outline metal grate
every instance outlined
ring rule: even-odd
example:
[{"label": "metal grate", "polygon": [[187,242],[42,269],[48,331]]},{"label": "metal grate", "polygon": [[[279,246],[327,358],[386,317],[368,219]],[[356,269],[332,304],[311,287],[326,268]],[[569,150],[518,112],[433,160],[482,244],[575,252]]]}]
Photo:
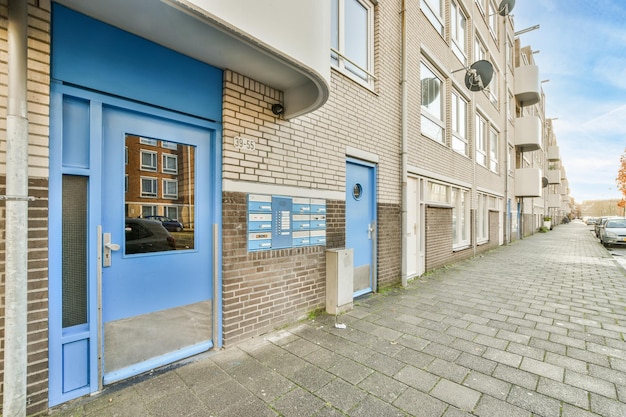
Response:
[{"label": "metal grate", "polygon": [[62,231],[62,324],[64,328],[86,323],[87,319],[87,183],[87,177],[68,175],[64,175],[62,185]]}]

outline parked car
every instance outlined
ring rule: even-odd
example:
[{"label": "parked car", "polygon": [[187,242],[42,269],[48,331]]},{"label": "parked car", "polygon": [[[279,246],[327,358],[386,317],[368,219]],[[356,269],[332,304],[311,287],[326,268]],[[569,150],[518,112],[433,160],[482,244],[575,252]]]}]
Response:
[{"label": "parked car", "polygon": [[149,219],[133,218],[125,218],[125,254],[133,254],[155,252],[176,250],[175,240],[166,229],[159,221]]},{"label": "parked car", "polygon": [[598,218],[594,226],[594,229],[596,237],[600,238],[600,231],[603,226],[608,219],[618,219],[622,217],[616,216],[604,216],[599,218]]},{"label": "parked car", "polygon": [[585,224],[590,225],[595,225],[597,221],[597,218],[593,217],[590,217],[585,220]]},{"label": "parked car", "polygon": [[607,219],[603,226],[600,230],[600,240],[602,244],[606,247],[619,244],[626,245],[626,219],[622,218],[617,219],[613,218],[611,219]]},{"label": "parked car", "polygon": [[167,230],[171,232],[179,232],[183,230],[183,224],[176,220],[165,216],[150,215],[152,216],[146,216],[143,218],[150,219],[160,221]]}]

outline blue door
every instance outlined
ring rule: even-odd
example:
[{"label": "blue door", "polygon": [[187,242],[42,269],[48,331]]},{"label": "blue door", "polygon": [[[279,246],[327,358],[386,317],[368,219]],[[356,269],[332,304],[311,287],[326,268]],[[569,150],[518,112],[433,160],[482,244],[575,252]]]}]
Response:
[{"label": "blue door", "polygon": [[376,231],[376,169],[374,165],[355,160],[348,160],[346,167],[346,248],[353,248],[354,258],[354,297],[375,291],[376,263],[375,259]]},{"label": "blue door", "polygon": [[215,250],[212,229],[214,219],[210,179],[212,167],[210,132],[201,128],[157,117],[112,107],[103,108],[102,230],[102,286],[103,366],[104,384],[116,381],[210,348],[213,344],[214,278],[213,254]]}]

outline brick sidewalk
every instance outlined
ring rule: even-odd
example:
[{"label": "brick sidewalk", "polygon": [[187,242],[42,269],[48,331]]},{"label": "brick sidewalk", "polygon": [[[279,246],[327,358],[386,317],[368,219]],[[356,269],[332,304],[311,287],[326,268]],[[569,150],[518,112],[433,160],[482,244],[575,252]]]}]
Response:
[{"label": "brick sidewalk", "polygon": [[410,283],[407,289],[395,288],[356,301],[354,310],[337,318],[347,329],[334,328],[334,318],[325,314],[220,352],[203,355],[181,365],[108,388],[100,395],[76,401],[54,411],[56,416],[187,416],[191,417],[222,416],[446,416],[545,416],[549,417],[626,416],[626,274],[584,224],[574,222],[494,250],[476,258],[435,271]]}]

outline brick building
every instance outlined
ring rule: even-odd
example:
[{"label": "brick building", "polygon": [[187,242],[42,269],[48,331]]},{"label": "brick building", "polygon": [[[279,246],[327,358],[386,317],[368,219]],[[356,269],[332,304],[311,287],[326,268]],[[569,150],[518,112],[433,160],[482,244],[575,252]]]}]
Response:
[{"label": "brick building", "polygon": [[[4,124],[0,153],[0,220],[5,228],[0,256],[5,333],[0,371],[7,375],[3,392],[7,411],[25,388],[29,413],[38,412],[146,371],[204,351],[229,346],[297,320],[326,305],[327,250],[353,249],[353,297],[412,279],[429,270],[472,256],[521,236],[534,231],[549,207],[541,180],[547,161],[546,145],[556,146],[555,136],[544,132],[545,119],[537,68],[517,40],[512,19],[491,0],[411,1],[335,0],[278,1],[272,11],[255,1],[142,1],[1,0],[0,13],[7,23],[0,30],[5,59],[1,65]],[[162,215],[178,219],[193,234],[173,237],[191,242],[171,250],[128,251],[131,218]],[[471,76],[472,63],[488,60],[494,71],[486,89]],[[144,244],[156,249],[163,231],[150,222]],[[16,241],[27,245],[26,271],[15,265],[21,251]],[[27,171],[27,193],[15,193],[21,180],[12,171]],[[16,164],[16,146],[27,141],[27,160]],[[24,384],[21,380],[8,362],[28,365]],[[519,118],[533,116],[529,131],[521,135]],[[14,213],[28,209],[27,223],[14,223]],[[12,81],[11,71],[26,74],[26,82]],[[13,324],[26,317],[27,332]],[[26,336],[27,349],[20,350],[19,339]],[[27,301],[14,291],[27,288]],[[27,38],[17,29],[27,24]],[[18,12],[27,3],[27,16]]]}]

